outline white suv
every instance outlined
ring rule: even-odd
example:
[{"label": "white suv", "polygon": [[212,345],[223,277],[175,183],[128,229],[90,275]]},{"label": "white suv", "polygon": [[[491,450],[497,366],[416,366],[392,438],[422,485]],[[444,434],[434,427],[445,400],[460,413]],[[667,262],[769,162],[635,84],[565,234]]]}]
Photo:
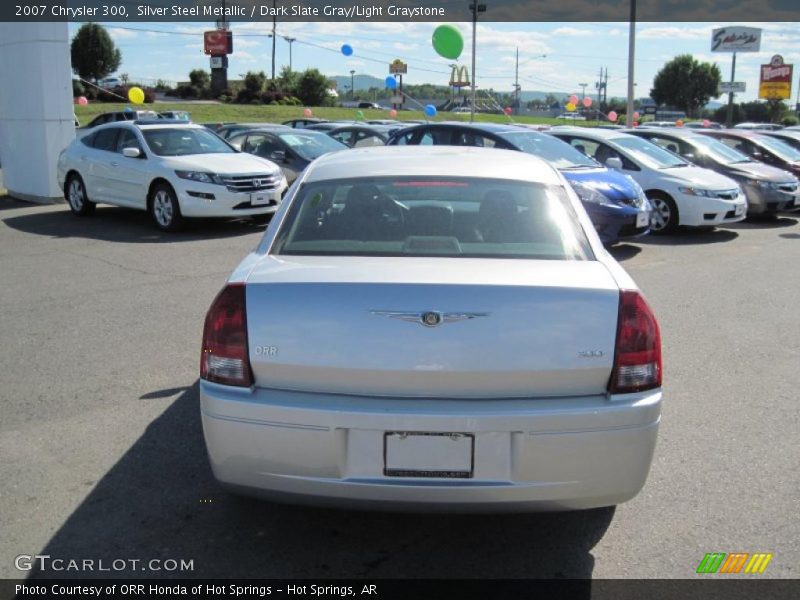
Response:
[{"label": "white suv", "polygon": [[57,168],[58,181],[74,215],[85,216],[92,212],[98,202],[139,209],[148,211],[159,228],[167,230],[179,229],[184,217],[251,217],[265,222],[277,209],[287,186],[285,176],[277,165],[263,158],[240,152],[202,126],[180,121],[163,120],[110,123],[97,127],[89,134],[73,141],[60,155]]}]

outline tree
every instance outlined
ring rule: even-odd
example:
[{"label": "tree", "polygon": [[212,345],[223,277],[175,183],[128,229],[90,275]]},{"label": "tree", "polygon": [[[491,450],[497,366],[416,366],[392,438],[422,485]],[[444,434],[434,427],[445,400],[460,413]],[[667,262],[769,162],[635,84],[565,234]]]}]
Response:
[{"label": "tree", "polygon": [[282,69],[277,80],[277,88],[292,95],[296,95],[296,90],[301,73],[293,71],[286,64]]},{"label": "tree", "polygon": [[189,77],[191,85],[198,88],[202,90],[207,89],[210,85],[210,76],[208,72],[202,69],[194,69],[189,73]]},{"label": "tree", "polygon": [[244,78],[244,86],[246,90],[252,93],[257,93],[263,91],[267,79],[265,73],[261,71],[257,73],[248,71]]},{"label": "tree", "polygon": [[650,94],[653,100],[660,105],[670,105],[685,111],[688,116],[695,116],[700,108],[707,104],[710,99],[719,95],[718,90],[721,80],[721,73],[718,66],[714,64],[697,61],[693,56],[687,54],[678,56],[666,64],[656,75]]},{"label": "tree", "polygon": [[318,69],[308,69],[301,74],[297,83],[296,95],[302,102],[306,106],[322,106],[329,102],[328,85],[328,80]]},{"label": "tree", "polygon": [[77,32],[71,43],[71,60],[73,70],[83,79],[96,81],[112,73],[118,69],[122,61],[121,54],[104,27],[95,23],[85,23]]}]

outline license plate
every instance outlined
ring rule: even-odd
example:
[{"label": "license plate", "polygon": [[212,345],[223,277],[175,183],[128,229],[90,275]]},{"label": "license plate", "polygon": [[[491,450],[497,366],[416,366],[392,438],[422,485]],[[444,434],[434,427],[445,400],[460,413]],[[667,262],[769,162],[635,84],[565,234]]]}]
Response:
[{"label": "license plate", "polygon": [[274,194],[271,192],[258,192],[250,194],[250,201],[251,205],[255,206],[259,206],[268,205],[272,204],[274,200]]},{"label": "license plate", "polygon": [[474,463],[474,435],[465,433],[388,432],[384,433],[384,476],[396,477],[472,478]]},{"label": "license plate", "polygon": [[650,219],[650,212],[638,212],[636,220],[636,228],[646,227],[649,223]]},{"label": "license plate", "polygon": [[743,205],[737,205],[735,209],[735,214],[736,216],[740,216],[744,214],[745,210],[745,206]]}]

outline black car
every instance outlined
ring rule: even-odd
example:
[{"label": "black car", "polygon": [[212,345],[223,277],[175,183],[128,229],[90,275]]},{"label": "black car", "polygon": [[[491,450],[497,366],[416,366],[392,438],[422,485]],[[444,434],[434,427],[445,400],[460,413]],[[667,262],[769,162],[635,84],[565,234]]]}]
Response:
[{"label": "black car", "polygon": [[228,140],[232,137],[244,131],[260,128],[272,128],[291,129],[287,126],[273,123],[264,122],[260,123],[236,123],[223,125],[216,130],[215,133],[224,139]]},{"label": "black car", "polygon": [[636,128],[624,132],[641,137],[698,165],[734,179],[742,188],[748,200],[748,214],[769,214],[797,207],[798,182],[796,178],[784,170],[773,167],[758,161],[720,141],[704,135],[699,135],[698,130],[668,129],[650,129]]},{"label": "black car", "polygon": [[234,147],[242,151],[247,152],[274,162],[281,167],[290,186],[298,176],[313,160],[327,153],[348,149],[348,147],[322,132],[305,129],[293,129],[281,126],[274,126],[270,128],[253,129],[237,133],[228,140]]},{"label": "black car", "polygon": [[317,130],[323,130],[327,135],[351,148],[375,146],[382,146],[386,144],[391,134],[401,128],[400,126],[375,125],[357,124],[338,124],[338,126],[331,126],[330,122],[325,124],[311,126],[306,129]]},{"label": "black car", "polygon": [[303,129],[310,125],[330,122],[326,119],[311,117],[306,118],[297,118],[286,121],[281,124],[293,128]]}]

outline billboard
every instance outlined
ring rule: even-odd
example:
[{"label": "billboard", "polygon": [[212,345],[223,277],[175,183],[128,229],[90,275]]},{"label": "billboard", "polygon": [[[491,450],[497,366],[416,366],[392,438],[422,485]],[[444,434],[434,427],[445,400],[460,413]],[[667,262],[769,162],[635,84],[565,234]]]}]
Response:
[{"label": "billboard", "polygon": [[770,64],[761,66],[760,73],[759,98],[764,99],[789,99],[791,96],[791,86],[793,71],[793,65],[784,63],[782,55],[776,55],[772,57]]},{"label": "billboard", "polygon": [[712,30],[712,35],[711,52],[757,52],[760,50],[761,36],[761,29],[749,27],[731,26]]},{"label": "billboard", "polygon": [[399,59],[395,59],[389,66],[389,74],[407,74],[408,67],[406,63]]},{"label": "billboard", "polygon": [[204,32],[204,50],[205,54],[213,56],[224,56],[233,52],[232,32],[219,29]]}]

